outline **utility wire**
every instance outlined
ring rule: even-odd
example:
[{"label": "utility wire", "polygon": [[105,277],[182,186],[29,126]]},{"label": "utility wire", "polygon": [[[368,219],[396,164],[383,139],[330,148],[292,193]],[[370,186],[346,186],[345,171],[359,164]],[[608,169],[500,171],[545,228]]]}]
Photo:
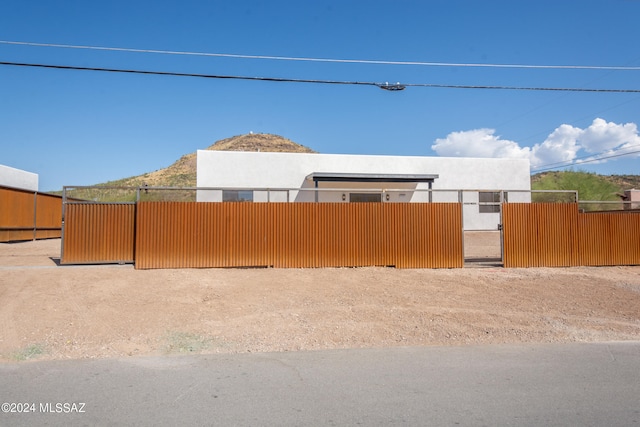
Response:
[{"label": "utility wire", "polygon": [[323,58],[256,55],[179,51],[112,47],[42,43],[0,40],[0,44],[75,49],[144,53],[214,57],[267,60],[314,62],[389,65],[401,65],[443,67],[467,67],[490,68],[529,69],[593,70],[640,71],[640,66],[600,66],[578,65],[549,65],[470,63],[403,61],[370,60]]},{"label": "utility wire", "polygon": [[231,75],[221,75],[156,71],[146,70],[123,69],[59,65],[36,63],[24,63],[0,61],[0,65],[24,67],[30,67],[67,70],[91,71],[138,74],[186,77],[196,77],[214,79],[228,79],[262,81],[302,83],[373,86],[392,91],[399,91],[409,87],[443,88],[452,89],[474,89],[536,91],[592,92],[601,93],[640,93],[640,89],[608,89],[586,88],[540,87],[522,87],[506,86],[472,85],[432,84],[427,83],[421,84],[395,84],[372,82],[304,79],[269,77],[258,77]]},{"label": "utility wire", "polygon": [[590,159],[594,158],[598,156],[606,155],[613,152],[617,152],[630,149],[640,148],[640,144],[632,144],[625,147],[614,148],[613,150],[602,151],[598,153],[583,156],[574,158],[575,159],[568,160],[549,163],[542,165],[537,168],[533,169],[536,170],[539,168],[544,168],[560,166],[566,166],[567,163],[572,163],[584,159]]},{"label": "utility wire", "polygon": [[463,85],[441,84],[402,84],[407,87],[420,87],[439,88],[462,89],[481,89],[504,90],[535,91],[550,91],[573,92],[589,92],[612,93],[640,93],[640,89],[613,89],[591,88],[541,87],[504,86],[496,85]]},{"label": "utility wire", "polygon": [[640,153],[640,150],[635,150],[635,151],[607,156],[593,158],[584,161],[576,162],[573,160],[570,161],[571,163],[565,165],[559,166],[541,167],[532,169],[532,172],[536,172],[536,173],[554,169],[570,167],[575,165],[579,165],[596,162],[603,160],[614,158],[621,157],[633,154]]},{"label": "utility wire", "polygon": [[71,66],[34,63],[21,63],[0,61],[0,65],[43,68],[67,70],[91,71],[153,75],[187,77],[194,77],[216,79],[227,79],[250,80],[280,82],[309,83],[334,84],[351,85],[365,85],[381,87],[384,86],[396,86],[383,83],[348,81],[320,80],[267,77],[258,77],[227,75],[220,75],[156,71],[145,70],[123,69]]}]

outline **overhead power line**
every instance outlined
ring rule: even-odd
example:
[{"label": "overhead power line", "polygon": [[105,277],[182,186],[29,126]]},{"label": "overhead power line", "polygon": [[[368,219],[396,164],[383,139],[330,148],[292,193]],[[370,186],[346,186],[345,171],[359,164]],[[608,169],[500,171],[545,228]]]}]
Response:
[{"label": "overhead power line", "polygon": [[335,63],[390,65],[425,66],[434,67],[467,67],[490,68],[525,69],[548,69],[571,70],[606,70],[629,71],[640,71],[640,66],[608,66],[586,65],[550,65],[516,64],[468,63],[439,62],[405,61],[371,60],[301,57],[236,54],[196,52],[130,48],[61,44],[28,42],[0,40],[0,44],[17,45],[37,47],[45,47],[107,51],[160,54],[171,55],[180,55],[245,59],[289,61]]},{"label": "overhead power line", "polygon": [[557,167],[565,167],[568,165],[570,166],[577,161],[585,159],[589,159],[592,161],[600,156],[609,155],[613,153],[618,153],[626,150],[640,148],[640,143],[636,144],[632,144],[622,147],[615,148],[612,150],[607,150],[596,153],[574,158],[570,160],[560,161],[545,164],[541,165],[534,169],[536,170],[544,168],[547,169]]},{"label": "overhead power line", "polygon": [[[640,149],[624,153],[613,154],[606,156],[601,156],[595,155],[596,157],[591,156],[587,156],[587,160],[581,161],[575,161],[584,158],[574,159],[568,162],[559,162],[550,165],[557,165],[555,166],[546,165],[536,168],[532,168],[532,172],[536,173],[550,170],[555,169],[560,169],[569,167],[574,166],[578,166],[583,164],[597,162],[613,158],[621,157],[633,154],[640,153]],[[628,147],[618,150],[620,151],[630,148]],[[566,163],[568,164],[561,164]]]},{"label": "overhead power line", "polygon": [[465,85],[443,84],[417,83],[406,84],[357,81],[347,81],[312,79],[303,79],[272,77],[258,77],[231,75],[223,75],[171,72],[147,70],[123,69],[95,67],[87,67],[34,63],[24,63],[0,61],[0,65],[67,70],[107,72],[182,77],[194,77],[214,79],[228,79],[261,81],[323,84],[372,86],[391,91],[399,91],[409,87],[443,88],[452,89],[474,89],[497,90],[544,91],[585,92],[608,93],[640,93],[640,89],[619,89],[585,88],[539,87],[498,86],[486,85]]},{"label": "overhead power line", "polygon": [[0,65],[43,68],[66,70],[89,71],[151,75],[169,76],[178,77],[194,77],[214,79],[226,79],[249,80],[281,82],[306,83],[336,84],[349,85],[365,85],[381,87],[388,89],[389,83],[360,82],[356,81],[343,81],[325,80],[303,79],[268,77],[259,77],[228,75],[220,75],[193,73],[184,73],[146,70],[124,69],[93,67],[86,67],[33,63],[21,63],[0,61]]},{"label": "overhead power line", "polygon": [[442,84],[421,84],[403,84],[407,87],[420,87],[437,88],[460,89],[479,89],[502,90],[535,91],[549,91],[572,92],[620,93],[640,93],[640,89],[617,89],[595,88],[578,88],[556,87],[534,87],[512,86],[490,85],[464,85]]}]

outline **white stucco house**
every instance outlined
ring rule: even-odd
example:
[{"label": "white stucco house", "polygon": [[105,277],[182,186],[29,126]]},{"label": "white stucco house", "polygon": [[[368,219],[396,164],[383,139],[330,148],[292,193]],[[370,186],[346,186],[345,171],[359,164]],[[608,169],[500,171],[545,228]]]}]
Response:
[{"label": "white stucco house", "polygon": [[0,165],[0,186],[32,191],[38,191],[38,181],[39,177],[38,174],[18,169],[3,165]]},{"label": "white stucco house", "polygon": [[500,221],[500,197],[508,197],[509,201],[530,201],[530,162],[525,159],[457,158],[401,156],[323,154],[222,151],[197,150],[197,200],[203,202],[240,201],[265,202],[334,202],[338,203],[361,202],[463,202],[464,230],[496,230]]}]

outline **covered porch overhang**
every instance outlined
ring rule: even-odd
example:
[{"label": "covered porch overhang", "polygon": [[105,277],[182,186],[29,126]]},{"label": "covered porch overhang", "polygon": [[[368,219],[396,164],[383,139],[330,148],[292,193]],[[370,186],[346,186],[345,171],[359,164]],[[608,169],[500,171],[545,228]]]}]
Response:
[{"label": "covered porch overhang", "polygon": [[362,173],[347,173],[325,172],[314,172],[306,176],[306,180],[311,180],[316,183],[324,181],[331,182],[381,182],[414,183],[423,182],[432,183],[435,179],[439,178],[439,174],[384,174]]},{"label": "covered porch overhang", "polygon": [[[352,173],[330,172],[314,172],[306,176],[306,180],[313,181],[315,188],[319,188],[319,182],[376,183],[427,183],[429,189],[432,189],[432,185],[435,179],[439,178],[439,174],[397,174],[375,173]],[[318,201],[318,194],[316,191],[315,200]],[[431,199],[431,193],[428,198]]]}]

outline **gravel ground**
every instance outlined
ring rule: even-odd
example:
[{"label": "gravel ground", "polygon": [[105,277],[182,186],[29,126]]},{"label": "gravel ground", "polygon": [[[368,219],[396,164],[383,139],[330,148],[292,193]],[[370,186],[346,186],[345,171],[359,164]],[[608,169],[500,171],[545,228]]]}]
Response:
[{"label": "gravel ground", "polygon": [[487,261],[464,269],[402,270],[387,268],[135,270],[132,265],[86,266],[59,266],[60,243],[58,239],[0,245],[0,361],[94,358],[183,353],[227,353],[312,350],[343,348],[541,342],[640,340],[640,267],[602,267],[507,269],[493,266],[492,260],[500,254],[495,235],[465,236],[465,255]]}]

